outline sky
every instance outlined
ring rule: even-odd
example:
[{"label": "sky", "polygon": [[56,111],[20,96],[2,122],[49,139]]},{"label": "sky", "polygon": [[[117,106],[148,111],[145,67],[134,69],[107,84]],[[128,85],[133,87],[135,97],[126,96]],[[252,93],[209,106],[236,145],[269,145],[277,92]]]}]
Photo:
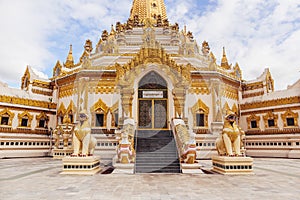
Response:
[{"label": "sky", "polygon": [[[256,79],[263,73],[265,68],[269,68],[275,82],[275,90],[282,90],[295,83],[300,77],[300,0],[165,0],[169,22],[173,24],[177,21],[181,29],[186,25],[187,29],[191,31],[200,46],[205,39],[207,41],[219,64],[222,56],[222,48],[225,47],[228,60],[234,65],[238,62],[243,74],[243,79],[248,80]],[[73,44],[73,53],[75,61],[79,61],[86,39],[91,39],[94,47],[99,40],[103,30],[110,30],[111,25],[119,21],[123,23],[128,19],[133,0],[7,0],[0,0],[0,62],[0,81],[6,83],[12,87],[20,87],[21,79],[28,64],[48,77],[52,77],[53,69],[58,59],[63,63],[67,56],[70,44]]]}]

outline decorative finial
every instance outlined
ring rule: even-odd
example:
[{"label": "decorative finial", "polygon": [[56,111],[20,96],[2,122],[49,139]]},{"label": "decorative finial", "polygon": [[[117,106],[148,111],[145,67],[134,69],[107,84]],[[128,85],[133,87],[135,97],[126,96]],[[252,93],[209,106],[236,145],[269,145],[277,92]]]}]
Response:
[{"label": "decorative finial", "polygon": [[70,49],[66,60],[65,67],[70,68],[74,67],[74,61],[72,51],[72,44],[70,44]]},{"label": "decorative finial", "polygon": [[225,47],[223,47],[223,56],[221,62],[221,67],[225,68],[226,69],[230,69],[230,64],[229,66],[228,61],[225,50]]}]

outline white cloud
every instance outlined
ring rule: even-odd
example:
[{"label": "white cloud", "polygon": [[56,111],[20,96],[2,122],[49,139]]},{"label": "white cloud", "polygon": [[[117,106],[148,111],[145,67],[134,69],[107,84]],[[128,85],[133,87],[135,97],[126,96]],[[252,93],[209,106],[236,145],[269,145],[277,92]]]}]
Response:
[{"label": "white cloud", "polygon": [[[217,58],[221,58],[222,47],[225,46],[229,61],[239,63],[243,73],[243,77],[247,80],[256,78],[263,72],[265,67],[269,67],[274,77],[277,89],[285,88],[289,84],[293,84],[300,76],[300,60],[297,55],[300,50],[300,2],[296,0],[283,1],[279,0],[208,0],[204,1],[192,0],[166,0],[168,16],[171,23],[178,22],[181,28],[185,25],[193,32],[200,46],[203,40],[207,40]],[[15,86],[20,84],[20,79],[28,65],[43,71],[51,76],[52,68],[58,60],[64,61],[68,52],[69,44],[73,44],[74,57],[78,59],[82,52],[85,39],[91,39],[95,45],[98,41],[104,29],[110,30],[110,26],[118,21],[125,22],[129,15],[133,0],[53,0],[49,1],[29,0],[0,0],[0,19],[1,33],[0,42],[1,46],[0,53],[1,64],[0,69],[0,80]]]}]

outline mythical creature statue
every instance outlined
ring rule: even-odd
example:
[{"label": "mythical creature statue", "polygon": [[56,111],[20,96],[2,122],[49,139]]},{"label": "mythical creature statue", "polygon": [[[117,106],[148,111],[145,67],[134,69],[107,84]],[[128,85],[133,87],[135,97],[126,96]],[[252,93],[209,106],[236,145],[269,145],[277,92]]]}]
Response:
[{"label": "mythical creature statue", "polygon": [[63,140],[63,147],[64,149],[68,149],[69,138],[71,137],[74,130],[74,125],[72,124],[70,119],[68,115],[65,115],[63,119],[63,120],[62,124],[60,124],[54,129],[53,133],[53,137],[55,141],[54,143],[54,147],[55,149],[59,149],[60,139],[61,136]]},{"label": "mythical creature statue", "polygon": [[216,142],[216,147],[219,155],[222,156],[243,156],[245,153],[245,151],[243,143],[245,137],[245,133],[244,132],[236,123],[236,115],[235,113],[231,111],[227,111],[227,113],[225,117],[225,120],[222,133],[220,135],[217,139]]},{"label": "mythical creature statue", "polygon": [[91,126],[88,121],[88,115],[85,109],[79,112],[79,122],[76,126],[74,130],[73,137],[73,143],[74,151],[72,155],[73,156],[84,156],[82,157],[88,156],[92,156],[97,142],[96,138],[94,138],[91,134]]},{"label": "mythical creature statue", "polygon": [[210,49],[209,45],[207,41],[204,41],[202,44],[202,52],[204,55],[208,55],[210,51]]}]

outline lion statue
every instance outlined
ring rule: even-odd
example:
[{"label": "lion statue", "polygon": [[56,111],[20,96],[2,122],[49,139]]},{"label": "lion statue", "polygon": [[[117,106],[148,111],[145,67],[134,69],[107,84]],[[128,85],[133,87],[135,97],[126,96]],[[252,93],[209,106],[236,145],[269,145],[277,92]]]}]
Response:
[{"label": "lion statue", "polygon": [[223,129],[223,130],[219,137],[217,138],[216,143],[216,147],[219,155],[222,156],[243,156],[245,152],[245,151],[243,143],[245,137],[245,133],[244,132],[236,123],[236,119],[237,117],[235,113],[231,111],[227,111],[227,115],[226,113]]},{"label": "lion statue", "polygon": [[73,137],[73,143],[74,151],[72,155],[73,156],[80,156],[84,157],[93,155],[94,151],[97,141],[91,134],[91,127],[88,121],[88,116],[86,110],[82,110],[79,114],[79,122],[76,126],[74,130]]}]

